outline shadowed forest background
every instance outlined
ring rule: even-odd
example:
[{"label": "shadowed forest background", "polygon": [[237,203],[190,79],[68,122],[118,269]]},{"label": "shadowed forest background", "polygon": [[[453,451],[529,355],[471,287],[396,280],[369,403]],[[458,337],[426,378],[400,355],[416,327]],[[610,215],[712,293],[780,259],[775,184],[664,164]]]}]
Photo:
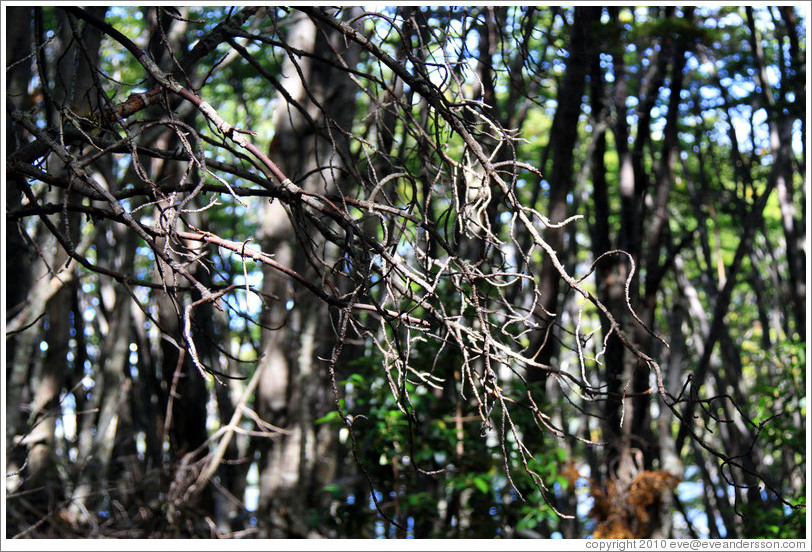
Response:
[{"label": "shadowed forest background", "polygon": [[806,100],[806,18],[800,6],[740,7],[704,7],[178,7],[6,7],[5,22],[5,507],[7,537],[511,538],[662,537],[806,538]]}]

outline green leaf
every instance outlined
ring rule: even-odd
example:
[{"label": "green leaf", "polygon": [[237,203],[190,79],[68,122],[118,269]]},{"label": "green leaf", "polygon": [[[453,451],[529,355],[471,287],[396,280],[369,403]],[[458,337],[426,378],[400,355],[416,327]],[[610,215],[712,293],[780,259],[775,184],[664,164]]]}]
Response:
[{"label": "green leaf", "polygon": [[489,490],[489,486],[486,478],[480,476],[476,476],[473,480],[474,485],[484,494],[488,494]]},{"label": "green leaf", "polygon": [[328,423],[340,420],[340,415],[338,411],[332,411],[314,421],[314,424],[317,425]]}]

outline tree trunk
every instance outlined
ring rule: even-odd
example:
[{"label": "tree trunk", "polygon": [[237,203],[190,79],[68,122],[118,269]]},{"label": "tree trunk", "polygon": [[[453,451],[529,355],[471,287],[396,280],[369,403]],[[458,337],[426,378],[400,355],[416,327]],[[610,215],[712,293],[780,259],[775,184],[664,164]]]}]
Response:
[{"label": "tree trunk", "polygon": [[[327,375],[319,358],[329,358],[329,315],[324,304],[290,283],[286,277],[266,266],[263,270],[263,291],[269,299],[263,309],[262,362],[267,364],[257,395],[258,411],[263,419],[286,430],[285,435],[261,445],[259,511],[269,519],[267,537],[306,537],[313,533],[308,521],[309,508],[322,508],[320,489],[335,477],[335,434],[314,427],[314,421],[334,407]],[[353,84],[347,74],[330,65],[291,52],[317,52],[331,58],[331,48],[336,48],[351,67],[357,63],[358,53],[355,47],[347,48],[332,31],[322,31],[304,14],[293,12],[288,45],[292,50],[283,65],[281,85],[298,105],[288,102],[282,94],[274,117],[275,134],[272,141],[270,155],[286,175],[305,190],[323,193],[341,193],[341,170],[349,155],[346,139],[340,129],[351,129],[355,108]],[[263,217],[262,250],[274,253],[274,259],[315,281],[322,279],[307,259],[311,248],[327,253],[323,240],[314,232],[308,235],[290,225],[285,208],[277,201],[266,205]]]},{"label": "tree trunk", "polygon": [[[38,311],[37,294],[45,306],[42,343],[48,344],[39,369],[27,375],[22,359],[33,352],[27,339],[21,340],[25,347],[14,351],[21,354],[20,361],[15,360],[11,381],[12,389],[21,385],[33,390],[27,423],[12,415],[10,431],[24,435],[17,442],[27,447],[24,478],[19,490],[24,499],[24,511],[33,523],[61,508],[66,489],[56,463],[56,422],[61,413],[61,398],[71,353],[71,316],[78,284],[73,280],[73,271],[78,264],[69,260],[68,252],[45,233],[46,239],[37,245],[44,258],[35,262],[34,269],[47,276],[32,288],[36,295],[28,294],[30,310],[23,312],[29,315]],[[63,27],[57,39],[64,48],[62,62],[57,64],[58,84],[50,93],[50,98],[59,106],[69,107],[79,112],[92,109],[99,95],[91,75],[98,62],[101,34],[98,29],[87,26],[77,32],[82,44],[81,53],[64,13],[60,12]],[[56,224],[71,247],[81,251],[79,216],[66,210]],[[54,202],[67,205],[78,203],[77,194],[60,190],[48,192]],[[53,175],[63,172],[63,164],[54,156],[49,167]],[[15,177],[18,192],[31,193],[28,183]],[[28,82],[12,81],[19,92],[27,91]],[[107,8],[94,6],[91,11],[102,19]],[[22,29],[30,32],[30,23],[17,21]],[[14,10],[13,14],[24,18],[24,12]],[[36,329],[29,328],[29,335],[34,337]],[[35,316],[22,324],[36,322]],[[26,40],[22,40],[21,49],[26,48]],[[24,275],[26,267],[24,261],[21,267]],[[27,93],[23,93],[22,102],[26,101]],[[27,73],[23,66],[20,77]],[[20,421],[27,427],[19,427]],[[16,293],[21,290],[12,286]]]},{"label": "tree trunk", "polygon": [[[573,187],[573,162],[586,75],[589,67],[590,53],[593,46],[593,25],[600,20],[601,9],[593,7],[576,7],[574,11],[565,77],[558,92],[558,104],[551,128],[552,168],[549,178],[549,195],[546,215],[552,224],[558,224],[567,218],[567,198]],[[553,333],[557,314],[559,310],[559,291],[561,278],[552,262],[546,260],[542,265],[539,280],[540,306],[536,313],[540,326],[535,335],[532,350],[538,363],[548,365],[557,353],[557,340]],[[543,235],[546,242],[557,252],[562,252],[564,243],[564,228],[547,228]],[[536,382],[545,380],[543,372],[533,370],[528,373],[528,381]]]}]

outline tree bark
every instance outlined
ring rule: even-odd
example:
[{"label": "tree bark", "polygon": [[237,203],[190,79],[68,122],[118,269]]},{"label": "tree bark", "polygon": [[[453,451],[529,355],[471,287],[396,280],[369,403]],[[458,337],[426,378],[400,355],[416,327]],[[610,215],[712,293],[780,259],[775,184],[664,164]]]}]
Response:
[{"label": "tree bark", "polygon": [[[549,195],[546,215],[554,225],[567,219],[567,198],[573,187],[573,162],[586,75],[589,67],[590,54],[595,39],[593,25],[600,20],[601,8],[577,6],[574,10],[569,49],[565,75],[557,96],[558,105],[551,128],[552,168],[549,178]],[[540,327],[535,333],[532,349],[536,361],[549,366],[558,349],[557,340],[554,334],[554,326],[559,307],[559,292],[561,279],[552,262],[546,261],[542,264],[539,279],[540,307],[536,313]],[[564,244],[564,228],[547,228],[542,236],[555,251],[562,251]],[[545,380],[545,373],[533,369],[527,374],[528,382],[536,382]]]},{"label": "tree bark", "polygon": [[[324,304],[294,286],[283,275],[263,266],[263,292],[271,299],[263,308],[262,356],[259,362],[267,364],[257,395],[258,411],[263,419],[286,430],[285,435],[261,445],[259,510],[270,519],[266,537],[306,537],[312,534],[308,522],[308,508],[320,506],[320,489],[335,477],[335,435],[315,427],[314,421],[333,408],[328,377],[319,358],[329,358],[329,315]],[[291,48],[283,65],[281,85],[297,106],[281,95],[274,117],[274,133],[270,154],[283,172],[305,190],[330,194],[341,193],[342,167],[349,158],[348,146],[342,129],[351,129],[355,108],[353,84],[346,73],[332,66],[294,53],[298,51],[319,53],[333,59],[332,48],[336,49],[351,68],[358,62],[358,52],[355,46],[349,48],[330,30],[321,30],[303,13],[293,12],[287,45]],[[262,249],[273,253],[277,261],[316,281],[322,278],[307,259],[311,248],[326,252],[324,243],[316,233],[305,235],[288,221],[286,209],[277,201],[266,205],[263,217]]]}]

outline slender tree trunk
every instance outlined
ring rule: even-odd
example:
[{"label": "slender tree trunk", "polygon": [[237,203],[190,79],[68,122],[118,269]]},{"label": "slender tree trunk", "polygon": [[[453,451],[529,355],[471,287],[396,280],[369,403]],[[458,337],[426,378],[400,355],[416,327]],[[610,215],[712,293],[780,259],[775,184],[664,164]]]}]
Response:
[{"label": "slender tree trunk", "polygon": [[[25,463],[24,448],[14,445],[15,437],[21,434],[23,421],[21,405],[30,399],[26,383],[33,354],[35,330],[30,329],[22,334],[13,335],[6,333],[5,339],[6,413],[6,469],[9,474],[17,474]],[[30,108],[29,85],[32,73],[32,64],[23,61],[31,53],[32,21],[32,8],[12,6],[6,10],[6,33],[7,48],[6,55],[8,100],[18,109],[23,110]],[[6,309],[5,315],[7,325],[28,308],[34,309],[30,303],[32,287],[44,288],[49,279],[42,278],[33,283],[32,264],[41,264],[39,260],[33,259],[29,247],[25,241],[21,227],[18,223],[7,218],[4,251],[6,255],[4,269],[17,277],[6,279],[5,291]],[[6,189],[6,208],[8,213],[22,206],[23,190],[27,183],[20,174],[8,174]],[[11,153],[23,144],[23,131],[8,117],[5,135],[7,152]],[[16,488],[20,480],[19,476],[6,478],[11,492]],[[38,270],[43,273],[45,268],[41,265]]]},{"label": "slender tree trunk", "polygon": [[[794,320],[795,332],[801,339],[805,336],[806,312],[805,257],[803,223],[797,217],[799,204],[795,198],[795,190],[792,145],[792,128],[796,118],[776,102],[775,93],[767,75],[767,67],[760,34],[755,25],[755,20],[752,6],[747,6],[746,11],[750,42],[759,82],[764,107],[767,113],[770,135],[770,146],[774,161],[770,178],[776,182],[777,195],[781,212],[781,219],[785,237],[788,272],[787,294]],[[789,82],[782,82],[779,88],[782,104],[788,104],[787,95]],[[796,65],[797,55],[791,55],[789,64],[793,74],[801,73]],[[788,25],[791,47],[794,42],[797,52],[797,36],[793,41],[794,25]],[[795,96],[795,101],[808,101],[805,92]],[[787,334],[792,336],[792,331],[787,327]]]},{"label": "slender tree trunk", "polygon": [[[267,537],[305,537],[311,535],[308,519],[308,507],[324,507],[319,496],[322,487],[335,477],[335,435],[313,426],[316,419],[333,408],[328,378],[321,358],[329,358],[329,315],[324,304],[291,285],[288,279],[267,267],[263,267],[263,290],[270,299],[263,309],[262,362],[267,364],[257,395],[258,411],[263,419],[286,430],[286,434],[272,442],[261,443],[259,511],[269,518]],[[358,61],[356,47],[348,49],[340,40],[327,41],[336,36],[332,31],[323,32],[304,14],[294,11],[287,43],[291,50],[283,65],[281,85],[295,104],[281,95],[274,119],[275,133],[269,153],[283,172],[305,190],[330,194],[341,193],[341,168],[349,158],[346,140],[340,129],[351,129],[355,108],[353,85],[347,74],[294,52],[317,52],[330,57],[331,48],[336,48],[351,67]],[[291,226],[286,210],[277,202],[267,204],[263,217],[263,250],[273,253],[277,261],[318,282],[321,277],[306,259],[311,249],[327,252],[321,238],[314,233],[307,235]]]},{"label": "slender tree trunk", "polygon": [[[592,28],[600,19],[600,8],[590,7],[576,7],[574,10],[566,72],[558,94],[558,104],[552,125],[552,168],[549,178],[549,195],[546,215],[554,225],[567,219],[567,198],[573,187],[573,161],[578,132],[578,121],[581,111],[582,96],[585,88],[585,79],[589,66],[590,50],[594,41]],[[536,332],[532,349],[536,362],[548,365],[557,353],[557,341],[553,334],[556,317],[559,310],[559,291],[561,278],[550,260],[542,264],[539,281],[540,307],[536,312],[540,327]],[[559,228],[546,228],[544,238],[555,251],[562,251],[564,243],[564,230]],[[528,381],[542,381],[545,373],[534,370],[528,373]]]},{"label": "slender tree trunk", "polygon": [[[48,258],[36,263],[38,270],[55,278],[45,277],[43,283],[34,286],[34,291],[40,296],[29,294],[29,303],[35,313],[38,306],[31,301],[42,298],[44,306],[44,333],[42,341],[47,344],[39,373],[30,373],[27,388],[35,390],[30,400],[27,428],[15,427],[21,420],[14,415],[11,420],[11,430],[25,435],[21,442],[27,449],[23,482],[20,488],[26,505],[23,509],[28,514],[33,514],[32,523],[63,507],[62,500],[66,494],[65,482],[56,466],[56,421],[61,413],[60,399],[64,386],[71,347],[71,316],[78,284],[73,279],[74,263],[69,262],[68,251],[48,239],[38,245],[40,253]],[[75,36],[63,13],[59,12],[63,24],[57,40],[65,49],[56,69],[59,83],[50,93],[50,98],[61,106],[69,107],[79,112],[89,112],[97,103],[98,93],[91,75],[98,61],[101,32],[88,26],[77,30],[84,46],[81,50],[76,44]],[[79,218],[76,214],[67,213],[60,215],[57,225],[71,246],[81,251]],[[56,190],[48,193],[58,203],[72,204],[78,201],[75,193]],[[11,384],[13,388],[25,383],[24,365],[15,361]],[[64,167],[55,157],[49,167],[52,173],[60,174]],[[17,180],[17,191],[30,190],[27,182]],[[90,8],[99,17],[104,17],[105,7]],[[28,82],[15,83],[20,92],[27,89]],[[21,28],[30,30],[30,23],[17,20]],[[18,353],[32,353],[33,349],[26,343],[26,350],[18,349]],[[36,331],[29,328],[30,336]],[[13,12],[23,17],[23,12]]]}]

